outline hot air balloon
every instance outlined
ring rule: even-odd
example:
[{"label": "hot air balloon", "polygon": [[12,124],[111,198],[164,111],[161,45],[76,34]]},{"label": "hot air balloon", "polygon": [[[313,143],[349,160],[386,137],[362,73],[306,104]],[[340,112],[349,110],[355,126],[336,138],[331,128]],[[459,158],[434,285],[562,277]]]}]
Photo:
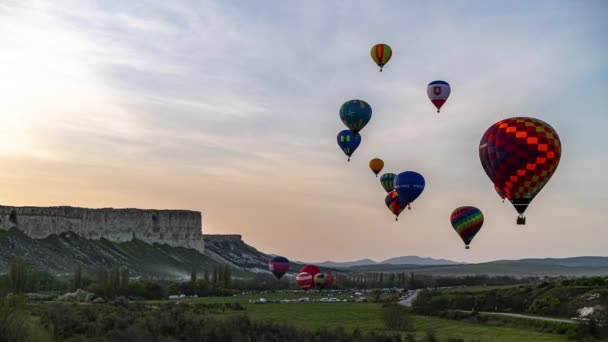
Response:
[{"label": "hot air balloon", "polygon": [[361,135],[353,133],[351,130],[342,130],[337,136],[337,142],[339,146],[348,157],[348,161],[350,161],[350,158],[359,146],[361,142]]},{"label": "hot air balloon", "polygon": [[494,188],[498,195],[499,195],[503,202],[504,204],[505,196],[505,195],[501,188],[500,188],[495,185]]},{"label": "hot air balloon", "polygon": [[306,265],[300,269],[300,273],[304,272],[309,273],[313,278],[316,274],[321,273],[321,272],[318,266],[314,265]]},{"label": "hot air balloon", "polygon": [[300,288],[301,288],[306,291],[312,288],[313,284],[313,276],[310,274],[306,272],[300,272],[296,277],[296,282]]},{"label": "hot air balloon", "polygon": [[380,182],[382,186],[385,190],[388,193],[394,190],[394,180],[396,176],[396,174],[392,173],[384,173],[380,178]]},{"label": "hot air balloon", "polygon": [[319,273],[314,276],[314,287],[318,289],[322,289],[326,287],[327,281],[327,275],[323,273]]},{"label": "hot air balloon", "polygon": [[422,175],[416,172],[412,171],[407,171],[399,174],[395,177],[394,182],[394,187],[398,194],[401,201],[407,205],[408,209],[410,209],[410,204],[423,192],[425,185],[425,181]]},{"label": "hot air balloon", "polygon": [[538,119],[526,117],[515,117],[502,120],[491,126],[482,136],[479,147],[479,156],[484,169],[500,195],[503,196],[511,202],[519,214],[517,224],[525,224],[524,212],[533,199],[547,183],[555,171],[559,163],[561,155],[561,144],[558,134],[550,125]]},{"label": "hot air balloon", "polygon": [[370,54],[375,63],[380,67],[380,73],[383,67],[390,59],[392,55],[392,49],[386,44],[377,44],[372,47]]},{"label": "hot air balloon", "polygon": [[464,206],[455,209],[452,213],[450,219],[452,225],[454,229],[461,238],[465,244],[465,248],[469,250],[469,245],[475,236],[479,231],[483,225],[484,219],[482,212],[477,208],[469,206]]},{"label": "hot air balloon", "polygon": [[327,275],[326,288],[332,288],[335,282],[335,276],[331,273],[327,273]]},{"label": "hot air balloon", "polygon": [[383,160],[382,160],[378,158],[375,158],[371,160],[370,159],[369,166],[372,171],[376,176],[376,178],[378,174],[383,168],[384,164]]},{"label": "hot air balloon", "polygon": [[448,98],[450,94],[451,90],[450,86],[446,81],[437,80],[428,84],[427,89],[427,95],[431,101],[437,108],[437,113],[439,113],[441,108]]},{"label": "hot air balloon", "polygon": [[279,279],[288,271],[290,266],[289,261],[288,259],[281,256],[274,256],[269,262],[269,270]]},{"label": "hot air balloon", "polygon": [[395,216],[395,219],[397,222],[399,214],[404,210],[407,205],[407,204],[402,201],[399,197],[398,192],[394,190],[390,192],[389,192],[385,198],[385,201],[386,205],[389,209]]},{"label": "hot air balloon", "polygon": [[344,103],[340,108],[340,117],[343,123],[354,133],[358,133],[367,125],[371,118],[372,114],[372,110],[370,105],[364,101],[360,100],[349,100]]}]

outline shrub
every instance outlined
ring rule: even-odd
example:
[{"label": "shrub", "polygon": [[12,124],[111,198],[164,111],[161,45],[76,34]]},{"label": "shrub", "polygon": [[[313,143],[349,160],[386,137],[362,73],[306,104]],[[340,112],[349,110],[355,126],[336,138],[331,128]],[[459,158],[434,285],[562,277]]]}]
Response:
[{"label": "shrub", "polygon": [[412,324],[411,320],[411,316],[409,310],[403,306],[395,303],[388,303],[383,306],[383,317],[384,323],[386,328],[390,330],[395,330],[402,331],[410,329]]}]

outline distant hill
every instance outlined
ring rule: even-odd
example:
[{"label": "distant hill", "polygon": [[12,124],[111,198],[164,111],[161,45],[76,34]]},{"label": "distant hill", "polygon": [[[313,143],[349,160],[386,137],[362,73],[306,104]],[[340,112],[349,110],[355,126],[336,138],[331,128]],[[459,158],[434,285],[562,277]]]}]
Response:
[{"label": "distant hill", "polygon": [[[43,239],[32,239],[19,230],[14,228],[7,231],[0,229],[0,273],[7,272],[10,262],[18,258],[26,259],[40,269],[56,274],[71,274],[78,265],[86,272],[93,272],[99,268],[127,266],[133,276],[157,278],[187,279],[194,268],[200,272],[213,269],[219,265],[229,265],[235,268],[235,276],[248,277],[256,273],[269,273],[267,264],[271,255],[262,252],[244,242],[240,235],[204,235],[205,248],[204,255],[193,249],[178,247],[173,247],[163,244],[149,244],[136,239],[128,242],[117,243],[105,239],[91,240],[83,238],[71,232],[51,235]],[[326,262],[318,264],[324,271],[345,273],[350,272],[413,272],[418,274],[463,276],[470,275],[545,276],[577,276],[608,275],[608,257],[588,257],[506,260],[472,264],[461,264],[448,260],[408,256],[385,260],[379,263],[369,258],[351,262]],[[290,273],[295,274],[305,264],[300,262],[292,262]]]},{"label": "distant hill", "polygon": [[339,262],[327,261],[319,263],[317,263],[318,266],[323,267],[345,268],[356,266],[371,265],[375,265],[379,263],[375,261],[370,259],[360,259],[362,260],[358,260],[349,262]]},{"label": "distant hill", "polygon": [[461,263],[445,259],[437,259],[425,257],[411,256],[404,256],[400,257],[397,257],[384,260],[379,263],[383,264],[406,265],[450,265],[463,264]]},{"label": "distant hill", "polygon": [[32,239],[19,230],[14,228],[7,230],[0,230],[0,273],[7,272],[9,264],[17,258],[25,259],[39,269],[47,271],[53,274],[71,274],[79,265],[85,273],[89,272],[93,273],[100,268],[127,266],[132,276],[141,276],[155,278],[188,279],[191,271],[195,269],[202,273],[205,269],[209,270],[220,264],[207,256],[202,254],[195,250],[181,247],[173,247],[163,244],[150,244],[137,240],[120,243],[113,242],[106,239],[94,240],[85,239],[71,232],[51,235],[43,239]]},{"label": "distant hill", "polygon": [[[348,270],[358,272],[413,272],[418,274],[459,276],[476,275],[488,275],[497,276],[502,275],[518,277],[533,276],[591,276],[608,275],[608,266],[602,266],[602,260],[595,260],[587,264],[575,264],[573,261],[572,266],[565,265],[572,263],[566,259],[556,259],[552,262],[546,260],[540,263],[534,259],[515,260],[505,261],[505,260],[473,264],[439,265],[401,265],[383,264],[356,266],[348,268]],[[603,257],[604,261],[608,261],[608,257]]]},{"label": "distant hill", "polygon": [[347,262],[339,262],[327,261],[317,264],[320,266],[340,268],[345,268],[361,266],[367,266],[388,264],[395,265],[448,265],[461,264],[454,261],[443,259],[437,259],[425,257],[411,256],[402,256],[388,259],[378,262],[371,259],[364,259]]}]

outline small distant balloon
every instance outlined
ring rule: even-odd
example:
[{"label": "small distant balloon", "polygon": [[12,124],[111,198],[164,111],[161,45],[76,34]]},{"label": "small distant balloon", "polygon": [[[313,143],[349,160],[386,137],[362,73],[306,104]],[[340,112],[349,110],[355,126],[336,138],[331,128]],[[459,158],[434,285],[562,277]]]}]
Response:
[{"label": "small distant balloon", "polygon": [[385,203],[388,208],[395,216],[395,219],[397,222],[399,214],[405,209],[406,205],[399,197],[398,192],[394,190],[390,192],[389,192],[385,198]]},{"label": "small distant balloon", "polygon": [[384,165],[383,159],[375,158],[371,160],[370,159],[369,166],[372,171],[376,176],[377,178],[378,173],[383,169]]},{"label": "small distant balloon", "polygon": [[370,54],[373,60],[380,68],[380,72],[382,72],[383,67],[387,64],[390,59],[392,55],[392,50],[389,45],[385,44],[376,44],[371,48]]},{"label": "small distant balloon", "polygon": [[335,282],[335,276],[331,273],[327,273],[326,289],[327,288],[332,288]]},{"label": "small distant balloon", "polygon": [[306,265],[300,269],[300,273],[304,272],[309,273],[313,278],[316,274],[321,273],[321,272],[319,267],[315,265]]},{"label": "small distant balloon", "polygon": [[319,273],[314,276],[314,287],[318,289],[324,289],[327,283],[327,275],[323,273]]},{"label": "small distant balloon", "polygon": [[313,284],[313,277],[310,273],[304,272],[300,272],[296,277],[296,282],[300,288],[306,291],[312,288]]},{"label": "small distant balloon", "polygon": [[482,226],[484,221],[484,217],[481,211],[477,208],[469,206],[464,206],[455,209],[452,213],[450,219],[452,225],[457,234],[458,234],[465,244],[465,248],[469,250],[469,245]]},{"label": "small distant balloon", "polygon": [[400,199],[404,203],[410,208],[410,204],[420,196],[423,191],[425,187],[425,181],[422,175],[416,172],[412,171],[407,171],[399,174],[395,177],[394,182],[394,186],[395,190],[398,194]]},{"label": "small distant balloon", "polygon": [[396,174],[392,173],[384,173],[380,178],[380,182],[382,186],[385,190],[388,193],[394,190],[394,180],[396,176]]},{"label": "small distant balloon", "polygon": [[441,108],[447,100],[451,92],[450,86],[446,81],[437,80],[428,84],[427,89],[427,94],[432,103],[436,106],[438,114]]},{"label": "small distant balloon", "polygon": [[349,100],[344,103],[340,108],[340,117],[343,123],[354,133],[358,133],[367,125],[371,118],[372,114],[372,109],[370,105],[366,102],[362,100]]},{"label": "small distant balloon", "polygon": [[289,261],[287,258],[281,256],[277,256],[272,258],[269,262],[269,270],[274,274],[277,279],[281,279],[281,278],[284,274],[288,272],[290,266]]},{"label": "small distant balloon", "polygon": [[337,134],[337,142],[339,146],[342,150],[347,156],[349,162],[351,157],[361,143],[361,135],[353,133],[351,130],[344,130]]}]

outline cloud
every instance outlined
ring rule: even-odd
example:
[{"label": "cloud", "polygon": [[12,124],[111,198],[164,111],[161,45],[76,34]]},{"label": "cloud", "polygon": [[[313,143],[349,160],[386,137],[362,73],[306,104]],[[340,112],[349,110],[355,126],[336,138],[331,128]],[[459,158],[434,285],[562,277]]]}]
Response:
[{"label": "cloud", "polygon": [[[0,73],[7,76],[0,79],[0,134],[10,143],[0,144],[2,201],[7,204],[166,207],[202,210],[206,232],[218,233],[238,232],[260,249],[302,259],[386,258],[407,253],[470,260],[591,252],[602,253],[600,226],[605,225],[606,183],[602,171],[608,146],[602,138],[607,116],[602,111],[603,85],[607,77],[606,48],[602,40],[608,24],[601,18],[604,2],[555,2],[488,4],[483,2],[415,4],[395,2],[288,2],[232,4],[220,1],[164,2],[5,2],[0,7]],[[514,210],[499,200],[479,163],[477,149],[480,137],[491,124],[506,116],[532,115],[552,123],[562,138],[564,152],[561,167],[530,209],[529,228],[513,227]],[[420,200],[396,224],[383,203],[385,193],[366,166],[373,156],[385,159],[386,171],[417,170],[425,176],[428,185]],[[336,146],[335,136],[343,127],[337,115],[340,103],[353,98],[365,99],[375,109],[371,123],[362,131],[363,143],[349,164]],[[466,254],[446,220],[453,208],[464,203],[479,206],[487,214],[486,226],[476,239],[474,252]],[[437,115],[424,93],[428,81],[446,78],[454,90],[442,113]],[[381,74],[369,59],[369,47],[380,40],[393,46],[394,57]],[[576,239],[569,235],[568,220],[577,220]]]}]

